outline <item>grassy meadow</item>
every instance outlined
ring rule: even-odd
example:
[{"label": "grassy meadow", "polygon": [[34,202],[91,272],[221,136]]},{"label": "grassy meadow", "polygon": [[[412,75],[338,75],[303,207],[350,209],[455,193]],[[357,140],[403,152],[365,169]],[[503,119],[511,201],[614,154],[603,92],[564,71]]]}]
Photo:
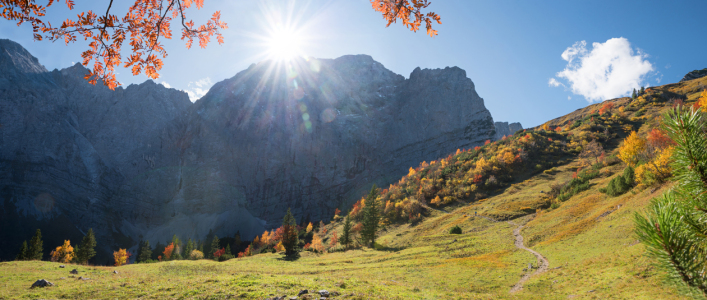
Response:
[{"label": "grassy meadow", "polygon": [[[380,232],[378,250],[362,249],[322,254],[303,252],[298,260],[285,260],[281,254],[262,254],[220,262],[208,260],[191,261],[187,260],[128,265],[117,267],[71,265],[41,261],[0,262],[0,299],[116,299],[264,299],[276,296],[296,296],[300,290],[316,291],[323,289],[339,294],[333,298],[352,299],[685,299],[666,283],[664,275],[654,267],[634,234],[633,215],[646,207],[650,200],[669,188],[671,183],[654,186],[639,186],[620,196],[612,197],[599,191],[626,168],[623,163],[611,164],[598,169],[599,175],[589,180],[589,188],[549,207],[542,207],[524,214],[519,213],[545,200],[553,184],[569,181],[582,162],[577,158],[563,159],[550,170],[526,177],[500,189],[486,198],[473,201],[458,201],[440,208],[428,208],[428,215],[416,222],[390,225]],[[619,135],[604,145],[607,154],[614,155],[621,140],[633,129],[643,134],[658,125],[660,114],[671,107],[672,101],[633,100],[641,106],[627,107],[628,98],[616,99],[617,106],[626,104],[629,123],[611,128]],[[533,255],[514,246],[513,232],[517,224],[525,225],[521,232],[526,245],[549,259],[549,270],[530,278],[519,293],[510,293],[511,288],[527,271],[528,264],[538,265]],[[697,80],[654,88],[667,96],[678,95],[691,105],[707,82],[707,77]],[[597,104],[549,122],[552,126],[563,126],[593,112],[602,104]],[[514,224],[474,216],[475,212],[484,216],[512,215]],[[341,233],[342,221],[327,224],[329,234],[323,238],[326,245],[333,231]],[[42,278],[54,283],[53,287],[31,289],[32,282]],[[448,234],[454,225],[462,228],[462,235]],[[68,272],[75,268],[80,272],[75,276]],[[78,280],[79,276],[91,279]]]}]

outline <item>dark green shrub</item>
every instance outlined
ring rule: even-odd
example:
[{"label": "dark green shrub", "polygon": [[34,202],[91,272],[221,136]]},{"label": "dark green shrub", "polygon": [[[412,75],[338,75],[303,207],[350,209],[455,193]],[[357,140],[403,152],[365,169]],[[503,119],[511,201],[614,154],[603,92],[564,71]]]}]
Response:
[{"label": "dark green shrub", "polygon": [[605,189],[600,189],[601,192],[605,192],[607,195],[614,196],[618,196],[623,194],[629,191],[633,187],[634,179],[634,172],[633,168],[629,166],[624,171],[622,175],[617,176],[611,180]]},{"label": "dark green shrub", "polygon": [[462,233],[462,229],[457,225],[457,226],[452,227],[449,232],[451,234],[460,234]]}]

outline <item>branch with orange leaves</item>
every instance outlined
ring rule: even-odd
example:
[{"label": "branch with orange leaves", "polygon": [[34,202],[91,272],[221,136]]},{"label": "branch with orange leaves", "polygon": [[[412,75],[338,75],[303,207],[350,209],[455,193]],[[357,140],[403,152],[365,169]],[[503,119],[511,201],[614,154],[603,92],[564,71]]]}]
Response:
[{"label": "branch with orange leaves", "polygon": [[[167,54],[159,40],[162,37],[170,40],[172,36],[170,23],[174,18],[181,17],[182,40],[186,40],[186,47],[190,48],[195,38],[199,39],[200,48],[205,48],[215,34],[220,45],[224,41],[219,29],[227,29],[227,24],[220,20],[220,11],[215,12],[206,24],[197,27],[192,20],[187,20],[185,11],[194,4],[200,10],[203,6],[203,0],[136,0],[122,20],[110,12],[113,2],[111,0],[104,16],[99,16],[91,10],[78,14],[76,20],[66,19],[60,27],[53,27],[48,21],[45,25],[41,18],[45,16],[46,8],[52,5],[56,0],[49,0],[46,6],[37,5],[34,0],[0,0],[0,17],[10,20],[16,20],[18,26],[25,22],[31,23],[34,31],[34,39],[39,41],[46,38],[52,41],[62,40],[66,43],[75,42],[78,34],[86,40],[92,39],[88,49],[81,54],[84,67],[94,60],[93,69],[84,77],[92,84],[96,84],[99,79],[112,90],[120,84],[115,77],[115,67],[123,63],[125,67],[131,67],[133,75],[137,75],[143,72],[150,78],[157,79],[163,64],[161,58],[165,58]],[[132,53],[124,62],[120,54],[124,41],[128,36]],[[74,5],[73,0],[64,0],[69,9],[73,9]]]},{"label": "branch with orange leaves", "polygon": [[438,34],[436,30],[432,29],[432,22],[434,21],[441,25],[440,17],[434,12],[423,13],[422,10],[427,8],[432,3],[427,0],[370,0],[371,3],[374,10],[382,13],[384,19],[388,22],[386,27],[400,19],[403,25],[415,33],[419,28],[424,21],[428,36],[435,37]]}]

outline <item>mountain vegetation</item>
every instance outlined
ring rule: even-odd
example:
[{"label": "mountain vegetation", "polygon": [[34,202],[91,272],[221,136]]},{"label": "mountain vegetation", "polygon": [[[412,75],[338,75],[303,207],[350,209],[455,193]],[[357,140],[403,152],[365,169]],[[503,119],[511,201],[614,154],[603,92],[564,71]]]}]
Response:
[{"label": "mountain vegetation", "polygon": [[[216,235],[195,244],[194,249],[210,245],[210,261],[201,259],[200,250],[192,250],[191,260],[172,260],[173,252],[181,247],[177,238],[163,249],[160,263],[122,265],[117,276],[107,267],[78,267],[102,285],[96,289],[106,297],[197,297],[206,294],[216,297],[234,296],[259,299],[281,295],[297,295],[300,290],[327,290],[356,299],[381,298],[537,298],[539,294],[549,298],[585,297],[610,298],[681,299],[688,295],[703,297],[700,254],[703,211],[705,148],[701,103],[707,103],[707,77],[646,89],[633,98],[615,99],[581,109],[565,116],[472,149],[461,149],[450,155],[409,169],[409,173],[386,189],[371,188],[367,196],[349,208],[344,207],[329,221],[295,223],[287,216],[282,227],[265,232],[241,250],[236,259],[222,260],[227,250]],[[31,293],[42,297],[81,296],[87,293],[81,282],[63,282],[59,287],[28,292],[25,285],[38,275],[56,280],[62,271],[48,262],[16,262],[1,263],[12,275],[0,297],[17,297]],[[514,246],[512,231],[522,235],[521,243],[544,256],[550,264],[546,267],[527,252]],[[290,239],[287,232],[296,233],[296,259],[287,259]],[[512,288],[519,284],[519,275],[527,275],[520,289]],[[127,254],[116,257],[116,265],[121,265]]]}]

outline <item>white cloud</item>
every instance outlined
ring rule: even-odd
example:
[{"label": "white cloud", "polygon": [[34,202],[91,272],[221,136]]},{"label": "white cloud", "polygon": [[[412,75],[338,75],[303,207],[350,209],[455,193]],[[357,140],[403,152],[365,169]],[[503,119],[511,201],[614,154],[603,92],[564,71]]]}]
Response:
[{"label": "white cloud", "polygon": [[171,84],[170,86],[166,81],[162,81],[161,83],[164,87],[169,88],[171,88]]},{"label": "white cloud", "polygon": [[[639,89],[644,81],[647,74],[655,69],[647,59],[647,55],[640,51],[632,49],[628,40],[624,38],[612,38],[603,43],[593,43],[591,51],[587,50],[585,41],[577,42],[563,52],[561,56],[568,64],[564,70],[555,75],[568,81],[571,91],[575,94],[583,96],[590,102],[599,101],[627,95],[634,89]],[[554,77],[548,83],[553,86],[560,86],[553,84]]]},{"label": "white cloud", "polygon": [[568,96],[568,100],[571,100],[571,96]]},{"label": "white cloud", "polygon": [[552,87],[557,87],[561,85],[564,87],[564,84],[563,84],[555,79],[556,78],[550,78],[548,82],[548,85]]},{"label": "white cloud", "polygon": [[199,80],[195,82],[190,82],[188,85],[188,89],[184,91],[188,94],[191,101],[194,102],[204,96],[208,91],[213,84],[208,76]]},{"label": "white cloud", "polygon": [[664,67],[667,69],[669,69],[671,66],[671,64],[668,64]]}]

